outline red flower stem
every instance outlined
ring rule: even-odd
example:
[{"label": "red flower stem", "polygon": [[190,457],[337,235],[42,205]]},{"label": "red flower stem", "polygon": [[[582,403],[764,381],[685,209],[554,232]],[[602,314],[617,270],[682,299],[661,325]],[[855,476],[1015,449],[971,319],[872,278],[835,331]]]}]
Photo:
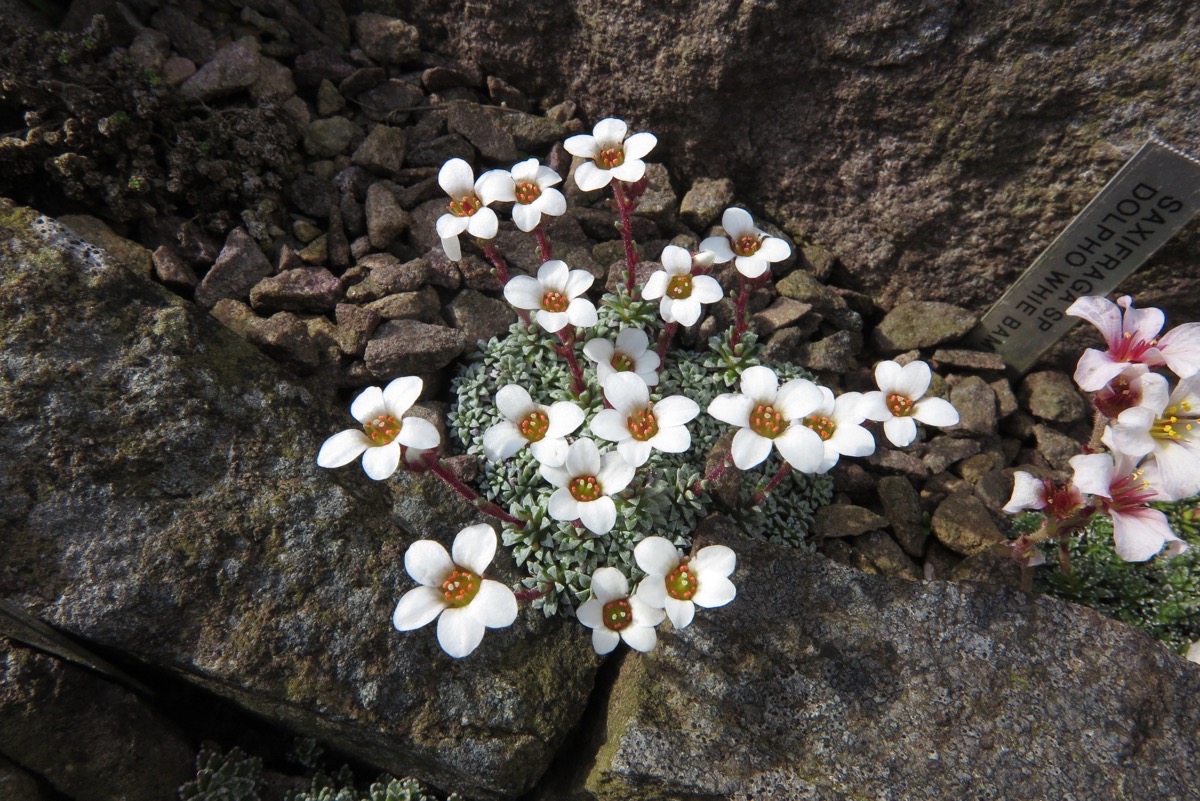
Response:
[{"label": "red flower stem", "polygon": [[[502,256],[489,241],[483,247],[484,256],[493,264],[497,277],[503,286],[507,284],[510,278],[506,262]],[[519,318],[526,326],[531,324],[530,314],[525,310],[513,307]]]},{"label": "red flower stem", "polygon": [[432,473],[445,482],[462,497],[471,502],[483,513],[513,525],[517,528],[522,530],[525,526],[525,522],[504,511],[501,507],[485,499],[441,464],[439,458],[432,451],[426,451],[421,456]]},{"label": "red flower stem", "polygon": [[632,239],[632,213],[637,203],[629,199],[624,190],[622,182],[614,180],[613,185],[615,201],[621,218],[622,236],[624,244],[627,268],[626,287],[631,297],[636,299],[638,296],[635,290],[635,269],[638,263],[638,256]]},{"label": "red flower stem", "polygon": [[731,347],[736,347],[747,328],[746,312],[747,302],[747,297],[749,293],[749,281],[739,272],[738,277],[738,289],[735,301],[734,330],[730,340]]},{"label": "red flower stem", "polygon": [[542,597],[547,594],[543,589],[532,589],[532,588],[514,592],[514,595],[518,601],[527,602]]},{"label": "red flower stem", "polygon": [[[562,345],[557,350],[566,360],[572,375],[572,392],[577,396],[581,395],[585,388],[582,370],[576,358],[574,346],[575,337],[573,326],[566,326],[557,332]],[[569,329],[570,335],[563,332]]]},{"label": "red flower stem", "polygon": [[552,259],[552,249],[547,235],[541,222],[540,221],[533,231],[538,243],[540,258],[543,263]]},{"label": "red flower stem", "polygon": [[670,322],[664,329],[660,336],[658,343],[657,351],[660,361],[660,371],[665,364],[666,354],[670,343],[679,325],[677,322]]},{"label": "red flower stem", "polygon": [[718,464],[702,479],[693,484],[691,490],[694,494],[699,494],[704,491],[702,484],[706,483],[711,484],[721,479],[732,462],[729,454],[726,454],[719,464]]},{"label": "red flower stem", "polygon": [[777,473],[764,488],[756,492],[752,500],[752,504],[755,505],[762,503],[766,496],[772,492],[786,476],[791,472],[792,468],[790,464],[785,461]]}]

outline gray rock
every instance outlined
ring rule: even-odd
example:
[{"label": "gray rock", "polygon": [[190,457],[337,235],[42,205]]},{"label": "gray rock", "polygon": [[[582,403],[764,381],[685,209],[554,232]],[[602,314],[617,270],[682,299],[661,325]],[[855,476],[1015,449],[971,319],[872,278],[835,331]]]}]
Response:
[{"label": "gray rock", "polygon": [[444,367],[461,354],[468,343],[462,332],[444,326],[428,324],[411,320],[398,320],[382,323],[368,343],[365,352],[365,361],[372,374],[383,382],[400,376],[431,373]]},{"label": "gray rock", "polygon": [[323,48],[302,53],[296,58],[294,66],[294,77],[301,86],[318,86],[322,80],[328,80],[336,84],[349,77],[355,71],[355,67],[346,61],[335,48]]},{"label": "gray rock", "polygon": [[426,323],[436,323],[441,321],[441,304],[436,290],[427,286],[418,291],[393,294],[372,302],[366,307],[378,314],[385,320],[415,320]]},{"label": "gray rock", "polygon": [[489,97],[494,103],[503,107],[524,111],[528,111],[528,100],[523,92],[497,76],[490,75],[485,79]]},{"label": "gray rock", "polygon": [[175,6],[164,6],[156,11],[151,19],[151,26],[168,37],[171,46],[184,57],[191,61],[203,64],[212,59],[217,51],[214,37],[209,29],[197,23]]},{"label": "gray rock", "polygon": [[[295,379],[196,308],[118,267],[83,261],[35,238],[32,213],[7,206],[0,215],[7,255],[0,276],[0,370],[9,378],[0,407],[0,475],[5,516],[0,594],[72,635],[189,680],[297,734],[311,736],[380,770],[421,779],[472,798],[516,797],[530,790],[583,712],[597,663],[584,629],[526,609],[511,628],[489,632],[478,652],[457,663],[441,652],[432,628],[401,634],[387,622],[396,602],[414,584],[402,568],[406,546],[422,536],[449,543],[460,527],[479,521],[476,510],[429,476],[400,473],[389,482],[371,482],[356,463],[335,471],[318,468],[314,458],[324,438],[355,425],[346,405]],[[517,574],[497,563],[493,577],[508,584]],[[167,781],[167,774],[131,772],[140,780]],[[23,503],[9,503],[26,486],[38,490]],[[46,425],[45,409],[54,409],[55,425]],[[77,736],[86,719],[67,730]]]},{"label": "gray rock", "polygon": [[361,357],[371,336],[381,321],[380,315],[368,308],[346,303],[339,303],[334,310],[337,324],[337,340],[340,349],[349,356]]},{"label": "gray rock", "polygon": [[97,218],[89,215],[64,215],[58,220],[84,240],[109,252],[120,264],[124,265],[142,277],[149,277],[153,270],[153,261],[151,252],[143,246],[117,234],[105,223]]},{"label": "gray rock", "polygon": [[958,425],[947,427],[947,431],[961,431],[980,436],[991,436],[997,432],[997,405],[994,390],[979,376],[971,376],[954,385],[950,390],[949,401],[959,413],[960,419]]},{"label": "gray rock", "polygon": [[135,36],[129,48],[129,55],[141,69],[159,73],[170,56],[171,48],[170,38],[163,33],[152,28],[142,28]]},{"label": "gray rock", "polygon": [[[79,801],[154,801],[175,796],[176,788],[193,775],[194,750],[186,738],[139,696],[108,679],[70,663],[0,638],[0,732],[0,752],[44,778],[55,790]],[[23,797],[6,791],[5,771],[0,767],[0,794],[6,801]]]},{"label": "gray rock", "polygon": [[[342,204],[334,204],[329,208],[328,223],[328,255],[330,265],[335,268],[341,270],[349,266],[351,262],[350,243],[343,217]],[[348,200],[349,196],[343,194],[342,201]]]},{"label": "gray rock", "polygon": [[390,254],[370,254],[359,260],[355,268],[369,270],[365,279],[349,288],[346,294],[348,300],[357,303],[369,302],[395,293],[415,291],[427,282],[429,271],[427,262],[420,258],[405,263]]},{"label": "gray rock", "polygon": [[1037,442],[1038,451],[1044,456],[1048,464],[1058,470],[1070,470],[1069,459],[1082,453],[1082,443],[1075,439],[1049,426],[1042,424],[1033,425],[1033,432]]},{"label": "gray rock", "polygon": [[930,358],[940,366],[946,366],[978,370],[1003,371],[1006,366],[1003,357],[996,353],[961,349],[943,348],[938,348]]},{"label": "gray rock", "polygon": [[795,325],[813,310],[811,305],[785,297],[779,297],[766,309],[755,314],[751,319],[751,327],[761,336],[770,336],[780,329]]},{"label": "gray rock", "polygon": [[384,182],[375,182],[368,191],[365,206],[366,227],[371,246],[378,250],[384,250],[399,236],[408,229],[410,222],[409,214],[399,204],[392,189]]},{"label": "gray rock", "polygon": [[842,373],[855,369],[858,365],[856,357],[862,346],[862,336],[852,331],[837,331],[822,339],[815,342],[808,341],[802,330],[789,328],[774,333],[763,353],[765,359],[789,361],[812,370]]},{"label": "gray rock", "polygon": [[397,124],[403,122],[408,118],[410,110],[423,104],[426,98],[419,87],[404,81],[394,79],[383,83],[358,95],[356,102],[370,119]]},{"label": "gray rock", "polygon": [[267,100],[281,102],[296,94],[296,86],[291,70],[272,58],[262,58],[257,80],[249,88],[251,97],[259,101]]},{"label": "gray rock", "polygon": [[10,801],[49,801],[41,791],[37,780],[30,774],[6,759],[0,756],[0,797]]},{"label": "gray rock", "polygon": [[353,163],[381,175],[392,176],[403,167],[407,144],[403,129],[383,124],[373,126],[365,139],[352,156]]},{"label": "gray rock", "polygon": [[285,271],[262,280],[250,291],[250,305],[258,312],[290,311],[294,312],[317,313],[333,311],[342,297],[343,291],[341,282],[326,269],[310,269],[300,268]]},{"label": "gray rock", "polygon": [[725,210],[733,204],[734,196],[734,185],[732,180],[728,178],[713,179],[709,178],[701,178],[696,181],[684,196],[679,207],[679,213],[683,222],[695,231],[702,231],[717,223]]},{"label": "gray rock", "polygon": [[512,136],[515,146],[519,151],[528,152],[545,149],[561,141],[571,133],[562,125],[546,117],[508,109],[498,120]]},{"label": "gray rock", "polygon": [[962,460],[978,454],[981,448],[980,442],[975,439],[958,439],[947,436],[937,436],[930,440],[928,449],[924,457],[924,461],[931,473],[940,473]]},{"label": "gray rock", "polygon": [[180,86],[193,76],[197,70],[196,64],[192,60],[179,56],[171,56],[164,63],[162,69],[162,79],[167,86],[176,87]]},{"label": "gray rock", "polygon": [[346,107],[346,101],[342,94],[334,84],[329,79],[323,79],[318,86],[316,107],[318,115],[322,117],[330,117],[341,113]]},{"label": "gray rock", "polygon": [[167,246],[161,246],[152,253],[152,261],[155,278],[168,287],[176,291],[191,291],[197,286],[198,279],[194,271],[186,264]]},{"label": "gray rock", "polygon": [[450,132],[458,134],[476,148],[484,159],[507,164],[516,161],[518,155],[513,136],[501,121],[504,112],[496,107],[461,101],[455,101],[448,104],[448,124]]},{"label": "gray rock", "polygon": [[303,144],[306,152],[317,158],[331,158],[343,153],[349,149],[354,139],[361,135],[360,129],[350,120],[341,116],[334,116],[328,118],[313,120],[306,131]]},{"label": "gray rock", "polygon": [[459,134],[453,133],[427,141],[417,142],[409,148],[405,162],[411,167],[425,167],[438,168],[451,158],[461,158],[469,162],[473,162],[475,158],[475,150],[469,142]]},{"label": "gray rock", "polygon": [[814,532],[818,537],[851,537],[884,528],[889,524],[887,519],[863,507],[838,503],[819,508],[816,513]]},{"label": "gray rock", "polygon": [[373,13],[365,13],[358,16],[354,24],[355,35],[364,52],[371,58],[384,64],[399,64],[417,60],[420,55],[419,31],[415,27],[402,20]]},{"label": "gray rock", "polygon": [[661,230],[668,231],[675,227],[677,218],[678,199],[671,184],[669,173],[664,165],[656,163],[646,164],[645,176],[646,188],[639,200],[635,214],[653,221]]},{"label": "gray rock", "polygon": [[915,301],[899,304],[888,313],[875,329],[873,336],[875,344],[882,350],[888,353],[904,352],[911,349],[936,346],[958,341],[973,329],[979,318],[969,311],[951,304],[929,301]]},{"label": "gray rock", "polygon": [[896,540],[905,552],[914,557],[919,557],[923,555],[928,534],[924,524],[919,496],[909,480],[901,476],[885,476],[878,482],[878,494],[886,517]]},{"label": "gray rock", "polygon": [[365,67],[357,70],[339,84],[338,89],[345,98],[353,98],[362,93],[381,85],[388,80],[388,73],[386,69],[378,67]]},{"label": "gray rock", "polygon": [[959,798],[967,785],[971,799],[1103,799],[1186,798],[1199,776],[1190,754],[1200,745],[1200,709],[1177,700],[1200,692],[1200,672],[1139,632],[1080,607],[991,585],[909,581],[869,576],[812,555],[750,539],[718,517],[700,529],[705,541],[728,544],[738,553],[737,598],[725,607],[698,611],[693,624],[680,631],[661,629],[656,651],[624,657],[604,716],[595,722],[597,749],[576,757],[590,766],[580,788],[599,801],[660,801],[664,799],[807,799],[823,801],[894,797],[898,787],[917,800]]},{"label": "gray rock", "polygon": [[997,402],[997,414],[998,418],[1003,419],[1017,411],[1019,407],[1016,396],[1012,389],[1011,384],[1005,379],[999,379],[990,383],[990,385],[995,393]]},{"label": "gray rock", "polygon": [[846,301],[820,282],[813,276],[802,270],[795,270],[776,283],[776,291],[782,296],[810,304],[821,315],[832,318],[839,312],[847,308]]},{"label": "gray rock", "polygon": [[893,537],[882,531],[874,531],[854,538],[851,543],[856,559],[856,567],[864,572],[872,575],[893,576],[911,580],[921,580],[924,575],[913,559],[909,557]]},{"label": "gray rock", "polygon": [[259,79],[262,67],[259,42],[252,37],[245,37],[222,48],[192,76],[181,85],[180,92],[193,99],[206,102],[249,88]]},{"label": "gray rock", "polygon": [[206,308],[210,308],[221,298],[247,299],[252,287],[272,272],[271,264],[244,228],[235,228],[230,233],[214,265],[205,275],[196,289],[195,301]]},{"label": "gray rock", "polygon": [[471,289],[463,289],[446,308],[447,316],[452,325],[463,333],[468,342],[485,341],[493,337],[501,337],[506,335],[511,325],[516,322],[517,316],[511,305],[499,299],[490,297]]},{"label": "gray rock", "polygon": [[1058,371],[1041,371],[1027,375],[1021,385],[1018,394],[1019,401],[1035,416],[1043,420],[1068,423],[1086,418],[1088,411],[1088,404],[1077,388],[1072,378]]},{"label": "gray rock", "polygon": [[968,556],[984,550],[998,543],[1006,541],[1006,537],[1000,532],[987,509],[980,500],[968,490],[952,493],[938,505],[931,518],[931,529],[939,541],[957,553]]}]

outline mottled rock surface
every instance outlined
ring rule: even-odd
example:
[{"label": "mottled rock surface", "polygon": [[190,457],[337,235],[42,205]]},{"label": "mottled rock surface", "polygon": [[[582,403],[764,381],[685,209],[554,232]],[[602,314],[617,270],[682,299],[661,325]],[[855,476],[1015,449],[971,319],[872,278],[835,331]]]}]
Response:
[{"label": "mottled rock surface", "polygon": [[703,535],[732,545],[739,555],[734,604],[698,613],[690,628],[662,632],[656,653],[626,656],[609,701],[602,742],[583,785],[591,798],[612,801],[787,798],[827,801],[902,797],[908,799],[1182,799],[1191,797],[1200,775],[1192,755],[1200,745],[1199,670],[1143,635],[1081,607],[989,585],[909,581],[863,575],[822,558],[744,538],[731,524],[713,518]]},{"label": "mottled rock surface", "polygon": [[[753,198],[788,231],[837,251],[858,288],[889,308],[909,297],[947,301],[979,311],[990,305],[1152,133],[1184,147],[1200,139],[1200,117],[1195,102],[1200,73],[1179,68],[1200,56],[1200,14],[1186,0],[1171,0],[1133,12],[1116,0],[1077,0],[1049,5],[1032,0],[982,6],[944,0],[913,4],[878,2],[802,6],[758,0],[736,4],[715,0],[692,3],[683,15],[670,4],[595,0],[508,0],[472,5],[448,25],[444,2],[404,3],[405,16],[421,33],[422,46],[487,65],[491,73],[550,103],[572,99],[589,123],[614,114],[631,119],[631,130],[652,130],[660,139],[651,159],[667,162],[677,176],[733,178],[740,196]],[[1128,286],[1143,305],[1160,305],[1181,319],[1200,317],[1199,239],[1193,234],[1174,243]],[[396,5],[389,0],[366,0],[364,7],[382,10]]]},{"label": "mottled rock surface", "polygon": [[[583,710],[596,663],[584,630],[527,609],[512,628],[490,632],[475,655],[457,662],[441,653],[432,628],[400,635],[388,623],[396,600],[414,584],[402,568],[406,545],[421,537],[447,542],[476,512],[431,478],[403,474],[389,483],[372,483],[355,464],[337,471],[317,468],[314,457],[324,438],[354,424],[342,403],[306,387],[202,312],[114,265],[81,259],[36,239],[32,213],[0,204],[0,496],[2,503],[0,594],[75,635],[180,675],[280,724],[399,775],[412,774],[475,798],[518,795],[531,787]],[[512,564],[497,563],[494,578],[515,579]]]}]

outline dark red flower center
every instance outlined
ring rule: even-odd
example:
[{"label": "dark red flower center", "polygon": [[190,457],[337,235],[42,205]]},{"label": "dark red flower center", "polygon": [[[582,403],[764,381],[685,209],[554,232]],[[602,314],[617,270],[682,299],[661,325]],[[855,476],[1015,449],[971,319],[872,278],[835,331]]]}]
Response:
[{"label": "dark red flower center", "polygon": [[627,599],[618,599],[603,605],[602,615],[605,627],[617,633],[633,624],[633,617],[631,605]]}]

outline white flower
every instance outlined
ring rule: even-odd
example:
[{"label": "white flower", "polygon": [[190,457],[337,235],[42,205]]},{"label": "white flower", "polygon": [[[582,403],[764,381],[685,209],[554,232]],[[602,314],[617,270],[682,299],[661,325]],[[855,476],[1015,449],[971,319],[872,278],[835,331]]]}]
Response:
[{"label": "white flower", "polygon": [[629,183],[637,182],[643,177],[646,169],[643,158],[656,146],[657,138],[649,133],[638,133],[626,139],[627,124],[620,119],[608,118],[596,123],[592,135],[578,135],[567,138],[564,142],[565,149],[574,156],[592,160],[579,164],[575,171],[575,180],[580,189],[588,192],[606,187],[613,179]]},{"label": "white flower", "polygon": [[494,211],[487,206],[494,201],[513,201],[515,197],[512,178],[508,172],[501,170],[494,170],[484,173],[476,182],[471,166],[463,159],[455,158],[446,162],[439,171],[438,180],[440,186],[450,196],[449,211],[437,219],[436,228],[447,257],[456,262],[462,257],[458,236],[464,232],[481,239],[493,239],[498,231],[498,218]]},{"label": "white flower", "polygon": [[732,207],[725,211],[722,218],[722,226],[728,237],[716,236],[708,237],[701,242],[700,249],[714,253],[717,262],[722,264],[734,258],[736,270],[747,278],[758,278],[770,270],[770,264],[788,259],[792,248],[782,239],[770,236],[755,226],[751,215],[742,208]]},{"label": "white flower", "polygon": [[818,386],[822,399],[820,406],[801,420],[801,424],[816,434],[824,453],[820,466],[816,472],[825,473],[835,466],[841,455],[856,457],[868,456],[875,451],[875,441],[870,432],[860,425],[865,418],[860,410],[862,393],[848,392],[836,397],[828,387]]},{"label": "white flower", "polygon": [[512,277],[504,287],[504,299],[517,308],[536,312],[535,319],[548,332],[557,333],[569,324],[582,327],[593,327],[598,321],[597,309],[587,298],[582,296],[593,283],[594,277],[584,270],[570,270],[564,261],[551,259],[540,266],[536,278],[520,275]]},{"label": "white flower", "polygon": [[512,210],[513,221],[519,229],[526,232],[533,231],[540,222],[543,214],[550,216],[559,216],[566,212],[566,199],[559,190],[551,187],[561,182],[561,177],[551,168],[541,165],[535,157],[512,166],[510,173],[514,186],[515,204]]},{"label": "white flower", "polygon": [[596,445],[591,439],[580,439],[570,445],[564,467],[541,465],[540,470],[543,477],[557,488],[548,502],[547,510],[552,519],[569,522],[579,518],[587,529],[598,535],[606,534],[614,527],[616,519],[616,507],[611,496],[625,489],[635,475],[635,468],[627,462],[615,451],[600,455]]},{"label": "white flower", "polygon": [[565,437],[576,430],[583,422],[585,414],[577,405],[568,401],[560,401],[547,406],[534,403],[527,390],[519,385],[512,384],[504,387],[495,394],[495,407],[507,418],[490,427],[484,432],[483,445],[485,456],[492,462],[505,460],[527,445],[538,463],[558,467],[564,465],[568,448]]},{"label": "white flower", "polygon": [[618,333],[615,344],[607,339],[597,338],[589,340],[585,345],[583,351],[585,356],[596,364],[596,378],[602,386],[609,376],[617,372],[633,371],[649,386],[656,386],[659,381],[657,370],[660,365],[660,359],[655,351],[649,349],[649,339],[646,333],[640,329],[626,328]]},{"label": "white flower", "polygon": [[1030,509],[1039,510],[1045,508],[1048,502],[1046,482],[1025,471],[1014,471],[1013,476],[1014,484],[1010,500],[1002,509],[1005,513],[1014,514]]},{"label": "white flower", "polygon": [[655,536],[644,539],[634,548],[635,561],[647,575],[640,583],[635,595],[652,607],[664,608],[668,617],[678,630],[689,625],[694,616],[696,606],[707,608],[723,606],[736,598],[736,588],[728,577],[736,567],[736,554],[724,545],[712,545],[700,549],[693,558],[685,556],[667,539]]},{"label": "white flower", "polygon": [[712,264],[713,254],[709,251],[693,257],[686,249],[669,244],[664,249],[660,258],[664,269],[653,273],[648,279],[642,292],[643,298],[649,300],[660,298],[660,312],[664,321],[689,326],[695,324],[700,316],[703,304],[715,303],[723,297],[723,290],[715,278],[707,275],[692,275],[693,262]]},{"label": "white flower", "polygon": [[634,468],[647,462],[652,449],[667,453],[683,453],[691,447],[691,438],[686,425],[700,413],[696,402],[682,395],[671,396],[651,405],[649,398],[649,390],[644,381],[631,371],[611,374],[603,383],[604,395],[613,408],[600,410],[591,420],[590,429],[597,437],[617,443],[617,451]]},{"label": "white flower", "polygon": [[515,620],[518,610],[514,593],[507,586],[482,577],[496,552],[497,536],[490,525],[478,524],[462,529],[455,538],[452,547],[453,558],[440,543],[430,540],[418,540],[405,553],[405,567],[410,576],[421,585],[405,594],[396,606],[392,621],[398,631],[409,631],[419,628],[439,617],[437,632],[439,644],[453,658],[467,657],[478,646],[487,628],[509,627]]},{"label": "white flower", "polygon": [[1073,483],[1081,491],[1098,497],[1104,510],[1112,519],[1115,551],[1125,561],[1146,561],[1167,546],[1166,553],[1172,557],[1186,550],[1187,545],[1174,534],[1164,513],[1148,506],[1149,501],[1164,500],[1155,487],[1151,468],[1137,469],[1135,457],[1119,454],[1097,453],[1071,457],[1070,463],[1074,471]]},{"label": "white flower", "polygon": [[617,568],[601,567],[594,572],[591,582],[592,597],[578,608],[577,617],[582,624],[593,630],[592,639],[594,649],[601,655],[610,653],[622,638],[630,647],[642,652],[653,651],[657,641],[654,627],[661,623],[665,615],[664,610],[652,608],[636,596],[630,596],[627,578]]},{"label": "white flower", "polygon": [[1152,456],[1157,464],[1161,482],[1161,490],[1166,500],[1178,500],[1200,492],[1200,382],[1200,374],[1180,381],[1168,398],[1163,399],[1160,384],[1148,384],[1143,387],[1143,404],[1123,411],[1105,433],[1104,441],[1114,451],[1135,457]]},{"label": "white flower", "polygon": [[1099,296],[1084,296],[1076,299],[1065,313],[1087,320],[1099,330],[1109,348],[1106,352],[1088,348],[1078,362],[1074,377],[1080,388],[1090,392],[1099,390],[1131,365],[1143,364],[1151,367],[1165,365],[1183,379],[1200,371],[1200,323],[1190,323],[1176,327],[1161,337],[1157,337],[1165,321],[1164,313],[1158,308],[1134,309],[1131,296],[1121,296],[1116,303]]},{"label": "white flower", "polygon": [[1186,659],[1195,663],[1200,663],[1200,640],[1199,640],[1192,643],[1189,647],[1186,653]]},{"label": "white flower", "polygon": [[818,386],[805,379],[793,379],[780,387],[775,372],[764,366],[753,366],[742,372],[741,379],[741,394],[728,393],[720,395],[711,402],[707,411],[714,418],[740,428],[733,438],[731,452],[735,466],[744,470],[755,466],[766,460],[774,446],[794,469],[807,473],[816,473],[824,459],[824,449],[820,437],[801,423],[802,419],[820,408],[823,398]]},{"label": "white flower", "polygon": [[424,382],[418,377],[401,377],[390,382],[385,389],[370,386],[352,402],[351,415],[363,425],[363,430],[353,429],[342,431],[326,440],[319,451],[317,462],[319,466],[332,468],[346,465],[362,454],[364,470],[371,479],[380,480],[390,477],[398,468],[402,448],[424,450],[438,447],[441,436],[432,424],[418,417],[403,417],[421,394]]},{"label": "white flower", "polygon": [[860,410],[866,419],[883,422],[886,436],[897,447],[907,446],[917,437],[916,421],[940,427],[950,426],[959,422],[959,414],[948,401],[937,398],[922,398],[931,383],[931,370],[925,362],[912,362],[902,367],[895,361],[882,361],[875,366],[875,378],[880,390],[866,393],[862,396]]}]

